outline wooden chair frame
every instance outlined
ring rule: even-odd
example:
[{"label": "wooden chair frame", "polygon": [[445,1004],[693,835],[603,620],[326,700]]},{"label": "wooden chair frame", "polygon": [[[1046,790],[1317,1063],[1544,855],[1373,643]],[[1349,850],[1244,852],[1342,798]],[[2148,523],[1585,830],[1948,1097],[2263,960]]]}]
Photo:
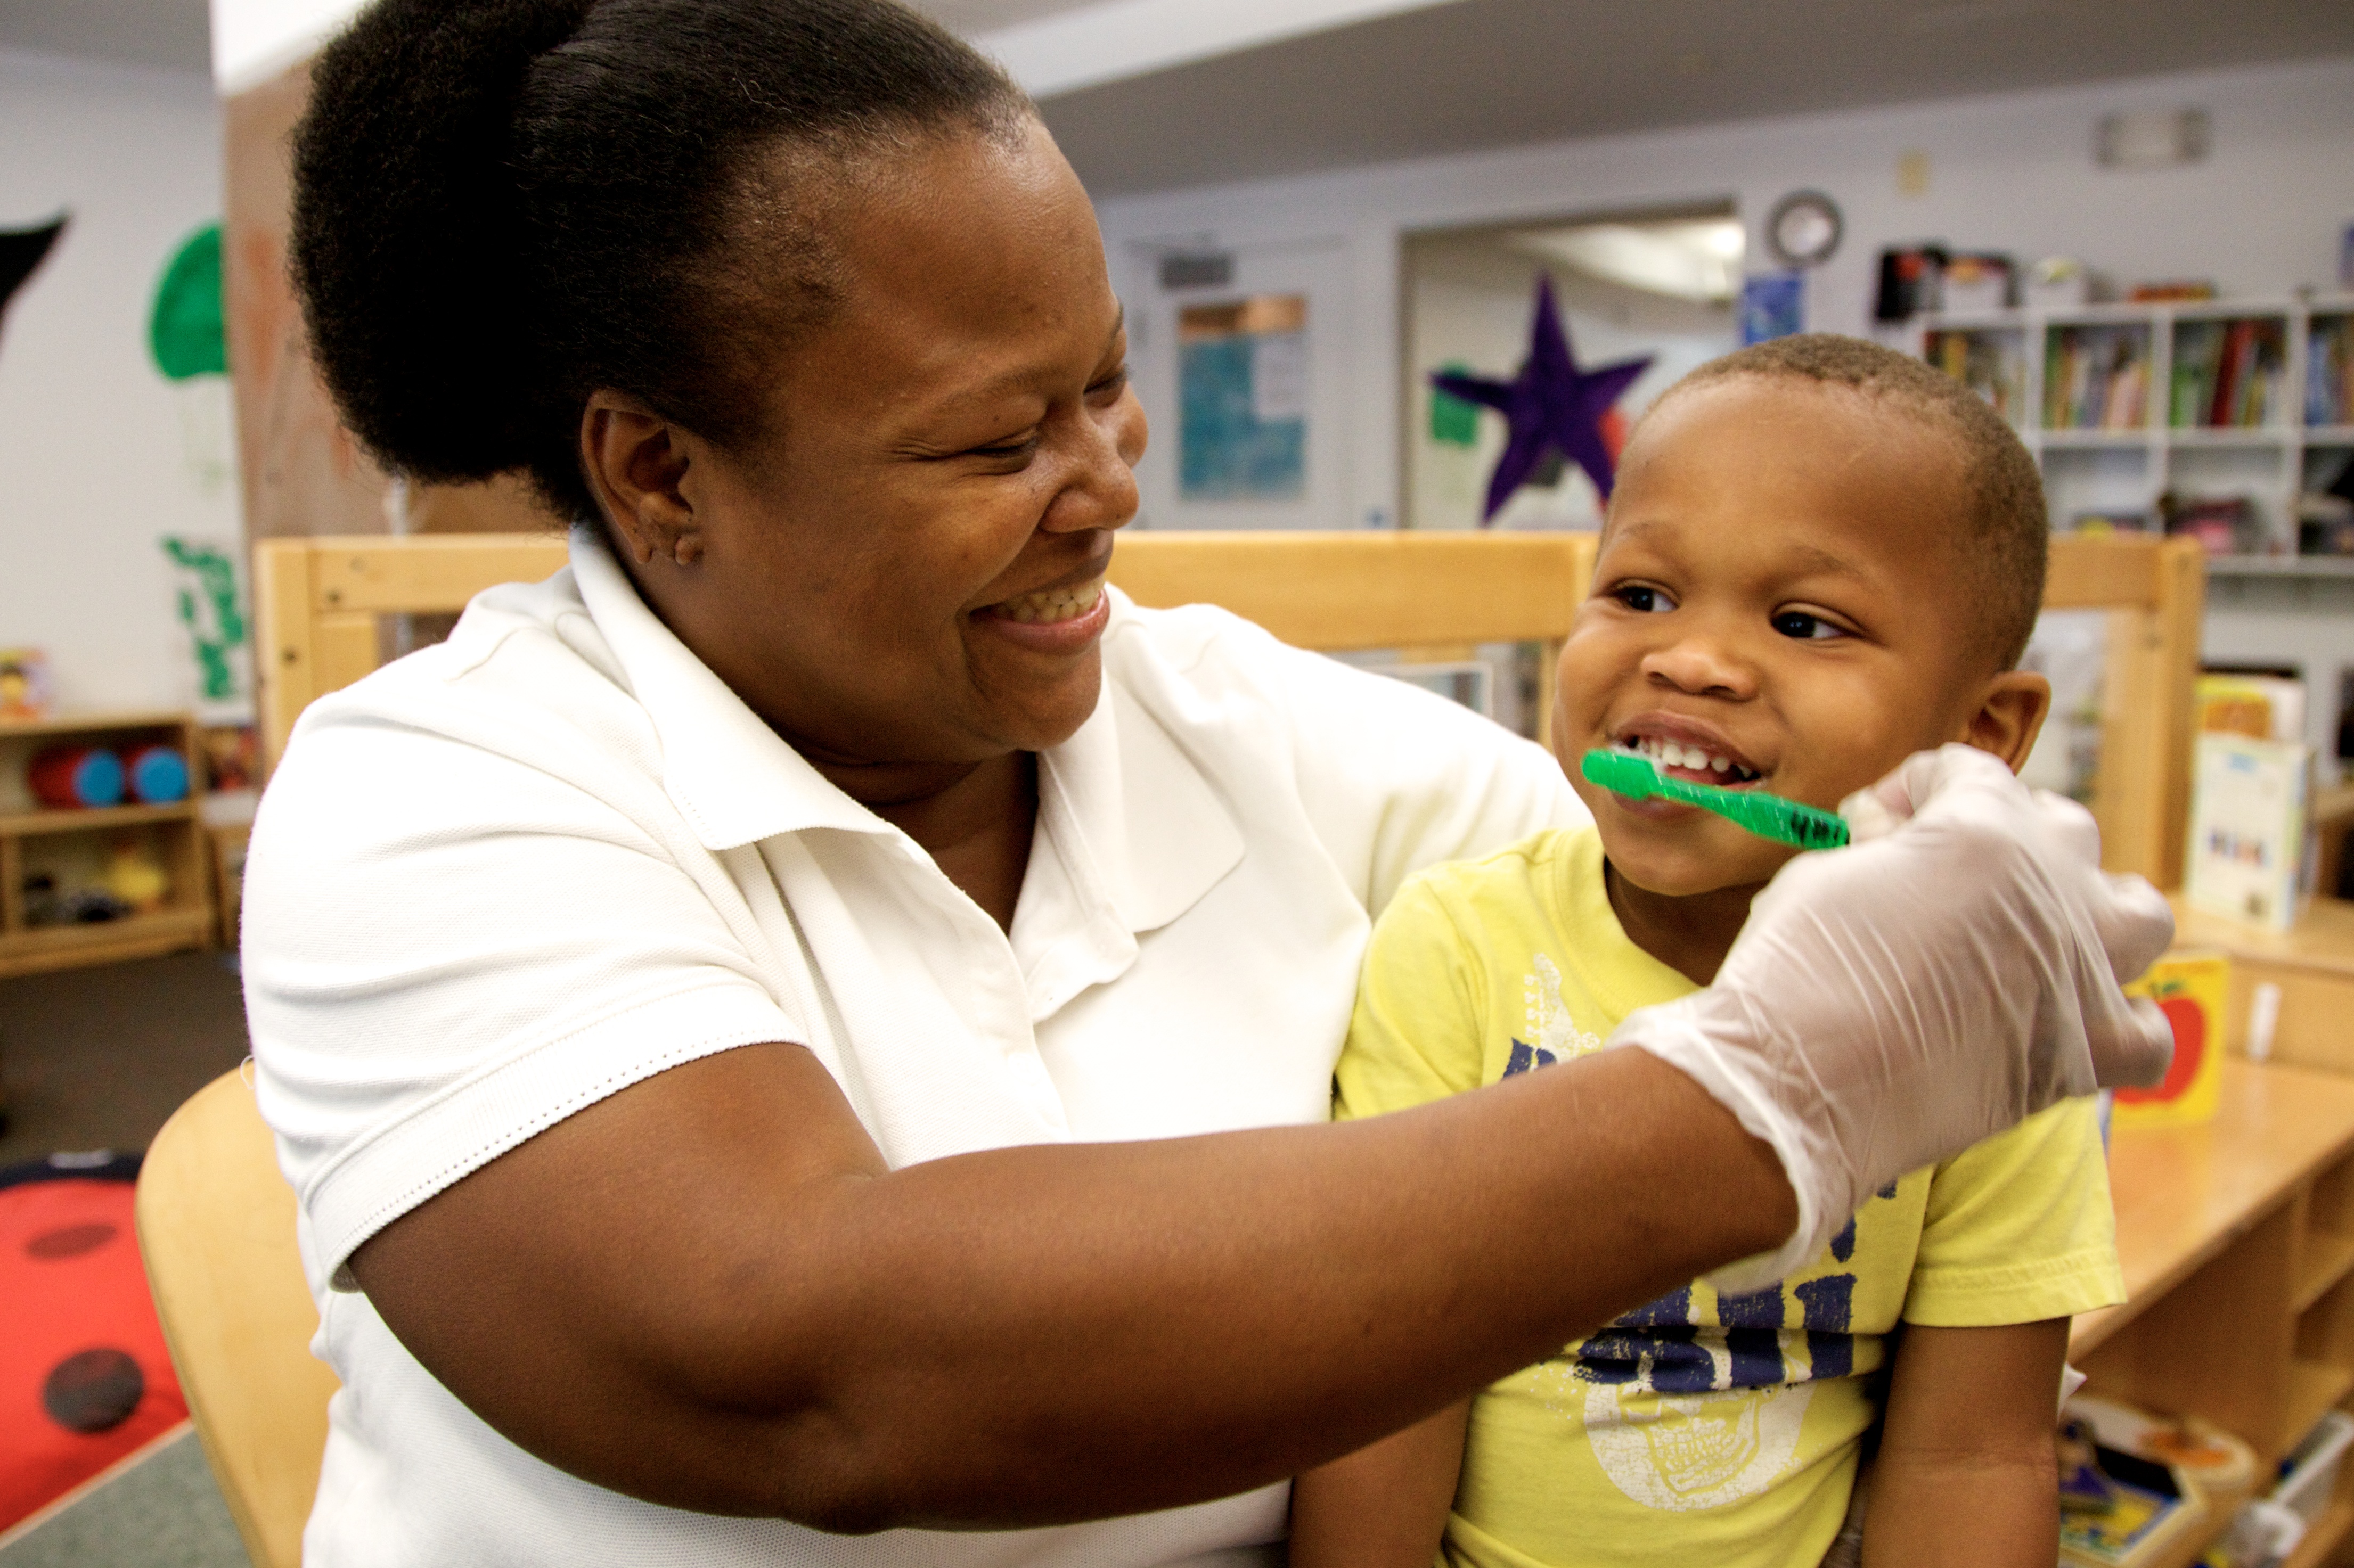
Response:
[{"label": "wooden chair frame", "polygon": [[[1124,535],[1115,553],[1109,577],[1142,605],[1217,602],[1297,645],[1329,651],[1458,649],[1479,642],[1537,641],[1544,648],[1539,712],[1549,724],[1556,656],[1591,578],[1594,535],[1428,532],[1304,533],[1170,533]],[[2205,559],[2190,540],[2054,540],[2046,608],[2111,611],[2101,786],[2095,808],[2110,867],[2138,872],[2167,888],[2179,884],[2188,803],[2192,687],[2198,672]],[[484,587],[546,577],[566,563],[566,544],[552,534],[323,537],[265,540],[256,546],[264,759],[272,767],[297,715],[313,698],[357,680],[379,662],[379,616],[455,612]]]}]

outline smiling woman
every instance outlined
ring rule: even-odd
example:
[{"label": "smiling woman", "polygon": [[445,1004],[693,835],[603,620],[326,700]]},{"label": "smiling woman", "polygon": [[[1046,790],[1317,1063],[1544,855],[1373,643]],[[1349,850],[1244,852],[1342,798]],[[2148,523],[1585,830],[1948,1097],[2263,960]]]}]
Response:
[{"label": "smiling woman", "polygon": [[[566,571],[477,598],[450,639],[313,705],[297,726],[257,821],[247,870],[245,965],[260,1103],[296,1192],[323,1351],[342,1380],[304,1559],[313,1564],[703,1563],[1168,1565],[1280,1562],[1289,1475],[1428,1413],[1676,1281],[1736,1258],[1819,1245],[1854,1193],[2093,1081],[2092,1051],[2148,1055],[2111,975],[2162,927],[2043,832],[2023,794],[1922,786],[1932,821],[1817,874],[1833,893],[1993,868],[1858,954],[1761,921],[1781,985],[1804,989],[1808,1069],[1752,990],[1719,988],[1731,1017],[1629,1022],[1618,1051],[1396,1118],[1322,1128],[1372,918],[1413,872],[1581,815],[1548,757],[1449,703],[1293,650],[1215,610],[1140,611],[1102,581],[1147,437],[1088,202],[1028,103],[987,60],[889,0],[382,0],[321,58],[297,152],[295,270],[320,365],[354,430],[393,471],[449,482],[522,471],[573,525]],[[1970,1001],[1893,1022],[1874,1008],[1914,989]],[[1837,1110],[1795,1083],[1850,1085]]]}]

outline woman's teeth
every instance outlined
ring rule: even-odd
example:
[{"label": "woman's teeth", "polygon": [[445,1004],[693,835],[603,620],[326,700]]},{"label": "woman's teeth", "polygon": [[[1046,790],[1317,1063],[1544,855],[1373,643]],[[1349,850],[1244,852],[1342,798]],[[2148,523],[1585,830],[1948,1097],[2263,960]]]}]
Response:
[{"label": "woman's teeth", "polygon": [[1103,585],[1100,577],[1075,588],[1044,590],[1011,599],[996,607],[996,613],[1008,620],[1025,624],[1061,622],[1084,614],[1094,608],[1101,595]]},{"label": "woman's teeth", "polygon": [[1757,772],[1697,746],[1645,736],[1622,745],[1662,768],[1674,768],[1708,771],[1726,778],[1732,782],[1747,782],[1761,777]]}]

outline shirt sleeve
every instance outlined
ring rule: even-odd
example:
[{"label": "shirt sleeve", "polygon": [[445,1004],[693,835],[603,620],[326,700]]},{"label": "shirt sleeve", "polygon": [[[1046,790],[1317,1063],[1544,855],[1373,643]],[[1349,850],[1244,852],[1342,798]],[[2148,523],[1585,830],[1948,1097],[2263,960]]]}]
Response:
[{"label": "shirt sleeve", "polygon": [[305,725],[272,781],[251,839],[244,909],[243,969],[260,1109],[278,1135],[281,1161],[303,1209],[314,1289],[334,1277],[351,1251],[386,1224],[497,1156],[595,1101],[673,1065],[733,1046],[807,1037],[760,980],[744,925],[633,815],[554,772],[454,738],[354,715]]},{"label": "shirt sleeve", "polygon": [[1460,705],[1405,682],[1359,670],[1326,656],[1286,649],[1280,674],[1296,745],[1298,779],[1308,812],[1334,862],[1359,881],[1355,890],[1368,911],[1380,913],[1409,875],[1427,865],[1485,855],[1547,829],[1585,827],[1592,821],[1551,752]]},{"label": "shirt sleeve", "polygon": [[1942,1164],[1934,1174],[1903,1315],[1904,1321],[1937,1327],[1995,1327],[2070,1316],[2126,1299],[2115,1248],[2110,1192],[2094,1099],[2062,1102]]},{"label": "shirt sleeve", "polygon": [[1409,879],[1379,919],[1371,938],[1348,1036],[1335,1072],[1334,1119],[1351,1119],[1404,1109],[1478,1087],[1482,1081],[1484,978],[1479,970],[1476,948],[1466,939],[1428,876]]}]

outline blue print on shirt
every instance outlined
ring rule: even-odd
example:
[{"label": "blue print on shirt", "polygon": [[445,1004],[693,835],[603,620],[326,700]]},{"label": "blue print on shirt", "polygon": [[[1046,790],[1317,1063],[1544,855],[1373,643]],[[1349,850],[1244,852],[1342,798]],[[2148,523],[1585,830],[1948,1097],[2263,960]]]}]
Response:
[{"label": "blue print on shirt", "polygon": [[1514,1037],[1511,1042],[1511,1052],[1502,1075],[1507,1077],[1531,1070],[1534,1067],[1553,1065],[1557,1059],[1553,1053],[1539,1047],[1532,1047]]},{"label": "blue print on shirt", "polygon": [[1853,1345],[1850,1331],[1855,1276],[1840,1274],[1802,1283],[1793,1290],[1801,1302],[1813,1374],[1818,1379],[1848,1375],[1853,1369]]}]

